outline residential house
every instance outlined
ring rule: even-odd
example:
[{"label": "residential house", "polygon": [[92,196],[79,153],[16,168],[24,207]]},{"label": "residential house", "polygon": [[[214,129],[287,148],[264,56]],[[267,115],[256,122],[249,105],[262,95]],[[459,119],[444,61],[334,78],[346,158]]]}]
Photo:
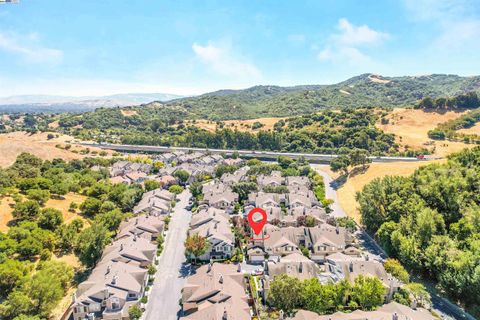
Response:
[{"label": "residential house", "polygon": [[288,186],[295,187],[295,186],[299,187],[303,186],[309,188],[310,188],[311,184],[310,179],[306,176],[289,176],[285,179],[287,187]]},{"label": "residential house", "polygon": [[265,273],[268,275],[269,279],[273,279],[277,275],[285,274],[302,280],[314,278],[318,278],[321,274],[322,270],[319,265],[302,254],[297,252],[295,252],[285,256],[272,259],[265,263]]},{"label": "residential house", "polygon": [[285,181],[285,180],[284,176],[283,178],[280,171],[271,171],[273,172],[269,175],[259,175],[257,178],[257,182],[260,187],[263,188],[267,186],[273,187],[277,187],[283,185]]},{"label": "residential house", "polygon": [[222,163],[226,165],[234,165],[239,166],[244,163],[244,160],[240,158],[232,159],[234,158],[229,158],[227,159],[223,159]]},{"label": "residential house", "polygon": [[126,172],[125,177],[132,183],[143,183],[148,177],[148,176],[145,172],[141,171],[132,171],[127,173]]},{"label": "residential house", "polygon": [[313,208],[309,208],[302,206],[298,206],[293,208],[288,209],[286,214],[284,214],[281,220],[281,225],[290,226],[299,226],[298,223],[300,217],[313,217],[314,221],[316,226],[320,224],[325,223],[328,218],[328,216],[324,208],[317,206],[311,207]]},{"label": "residential house", "polygon": [[231,190],[229,186],[221,182],[218,182],[214,181],[216,182],[204,184],[202,188],[202,193],[205,194],[217,194],[225,192],[227,190]]},{"label": "residential house", "polygon": [[197,257],[199,260],[206,261],[213,259],[229,259],[233,254],[235,243],[235,238],[230,226],[229,219],[221,215],[211,216],[212,220],[208,220],[205,216],[208,212],[204,212],[200,218],[195,220],[191,230],[189,230],[189,234],[197,234],[207,239],[210,245],[206,253],[199,257]]},{"label": "residential house", "polygon": [[428,310],[421,308],[412,308],[395,302],[391,302],[380,307],[374,311],[366,311],[358,310],[346,313],[341,312],[337,312],[333,314],[325,315],[319,315],[313,312],[303,310],[299,310],[293,318],[288,318],[291,320],[359,320],[363,319],[374,320],[434,320],[439,318],[432,315]]},{"label": "residential house", "polygon": [[332,281],[336,282],[341,280],[346,279],[353,283],[356,278],[361,275],[371,277],[375,277],[381,280],[385,288],[385,297],[386,301],[390,301],[392,299],[393,295],[401,286],[401,282],[391,275],[387,273],[382,263],[378,261],[370,259],[368,255],[364,257],[353,257],[340,253],[336,253],[327,257],[325,263],[325,273],[323,273],[322,278],[323,282]]},{"label": "residential house", "polygon": [[295,252],[300,252],[301,247],[307,248],[311,253],[311,259],[316,262],[323,262],[328,255],[338,252],[344,252],[350,248],[353,244],[353,237],[345,228],[332,226],[327,224],[322,224],[316,227],[295,227],[271,228],[265,229],[263,236],[266,240],[254,241],[253,246],[262,247],[266,254],[273,259]]},{"label": "residential house", "polygon": [[157,244],[153,242],[163,230],[162,222],[157,217],[151,216],[126,221],[121,225],[117,240],[105,248],[99,262],[86,281],[81,283],[73,297],[72,307],[74,320],[95,319],[118,320],[124,320],[129,318],[128,311],[132,306],[138,304],[143,296],[148,282],[148,272],[147,267],[156,261]]},{"label": "residential house", "polygon": [[290,208],[300,207],[311,208],[314,206],[318,206],[320,205],[317,199],[314,195],[313,193],[307,193],[306,195],[302,194],[293,193],[289,193],[288,192],[286,205]]},{"label": "residential house", "polygon": [[164,220],[164,216],[146,215],[144,216],[138,216],[134,218],[129,219],[121,223],[116,239],[120,239],[128,237],[132,237],[135,235],[140,238],[144,238],[150,241],[154,241],[160,236],[164,233],[165,225]]},{"label": "residential house", "polygon": [[204,198],[201,203],[207,204],[218,209],[226,210],[230,214],[234,213],[234,207],[235,203],[239,201],[238,194],[228,189],[221,193],[212,193],[204,194]]},{"label": "residential house", "polygon": [[134,264],[130,264],[118,261],[101,261],[92,272],[86,281],[81,283],[73,297],[73,302],[71,307],[73,311],[73,320],[95,319],[116,320],[123,320],[129,318],[128,311],[133,305],[137,305],[144,293],[148,280],[148,270],[140,267]]},{"label": "residential house", "polygon": [[264,208],[277,207],[281,207],[286,201],[286,197],[284,194],[270,193],[261,192],[258,192],[254,193],[250,193],[249,196],[247,204],[252,205],[256,207]]},{"label": "residential house", "polygon": [[223,210],[212,207],[208,207],[206,208],[199,208],[199,210],[193,214],[192,218],[190,222],[190,228],[196,228],[204,224],[209,223],[213,221],[218,222],[223,219],[228,225],[229,221],[229,214]]},{"label": "residential house", "polygon": [[146,268],[156,260],[157,244],[153,243],[147,239],[133,235],[133,236],[116,240],[113,244],[105,248],[101,260],[104,261],[109,261],[122,262],[135,265]]},{"label": "residential house", "polygon": [[175,199],[175,195],[167,190],[161,189],[160,188],[144,193],[142,198],[138,204],[134,207],[133,212],[135,214],[143,213],[156,214],[169,214],[171,210],[171,202]]},{"label": "residential house", "polygon": [[249,169],[248,167],[244,167],[237,169],[235,172],[231,173],[224,173],[221,178],[220,180],[225,184],[230,186],[237,183],[247,181],[248,178],[247,173]]},{"label": "residential house", "polygon": [[109,177],[109,182],[113,184],[120,184],[118,183],[128,184],[126,185],[130,184],[130,180],[124,176],[120,175],[116,176],[114,176],[110,178]]},{"label": "residential house", "polygon": [[346,228],[330,225],[325,223],[313,228],[308,228],[310,244],[307,246],[311,251],[311,259],[317,262],[323,262],[328,255],[339,252],[343,252],[354,243],[354,238]]},{"label": "residential house", "polygon": [[165,188],[178,183],[177,179],[174,176],[170,175],[162,175],[164,176],[159,176],[154,179],[155,180],[159,182],[162,188]]},{"label": "residential house", "polygon": [[196,270],[196,273],[188,277],[182,292],[182,304],[184,315],[181,319],[190,320],[206,320],[210,319],[235,320],[246,320],[251,319],[251,312],[249,306],[245,280],[240,268],[241,267],[231,264],[214,263],[202,266]]}]

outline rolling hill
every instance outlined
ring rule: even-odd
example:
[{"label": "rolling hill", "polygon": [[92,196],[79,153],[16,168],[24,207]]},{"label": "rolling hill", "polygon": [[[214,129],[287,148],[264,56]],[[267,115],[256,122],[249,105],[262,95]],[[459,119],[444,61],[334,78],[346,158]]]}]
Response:
[{"label": "rolling hill", "polygon": [[370,74],[362,74],[337,84],[329,85],[314,85],[287,87],[271,86],[257,86],[242,90],[222,90],[193,97],[177,99],[165,103],[166,106],[182,108],[195,117],[213,120],[245,119],[263,117],[296,115],[309,113],[321,109],[351,107],[395,107],[411,105],[426,96],[436,97],[445,96],[452,96],[459,93],[480,90],[480,76],[464,77],[453,75],[437,74],[421,76],[386,77]]}]

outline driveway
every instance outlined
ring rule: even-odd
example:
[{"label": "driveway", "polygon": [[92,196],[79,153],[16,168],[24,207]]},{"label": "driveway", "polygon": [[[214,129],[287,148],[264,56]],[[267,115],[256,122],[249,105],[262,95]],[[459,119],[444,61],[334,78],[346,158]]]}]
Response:
[{"label": "driveway", "polygon": [[317,173],[323,177],[324,181],[326,198],[331,199],[335,202],[329,207],[332,209],[331,215],[337,218],[348,216],[340,205],[338,200],[335,183],[334,183],[332,178],[325,172],[318,168],[324,167],[328,167],[328,165],[315,164],[311,164],[311,166]]},{"label": "driveway", "polygon": [[186,280],[186,277],[190,271],[189,265],[186,264],[184,243],[192,213],[184,209],[187,205],[191,194],[188,189],[179,194],[176,206],[173,211],[164,247],[159,263],[154,284],[151,290],[146,310],[142,319],[151,320],[172,320],[177,319],[181,309],[179,303],[181,296],[181,291]]}]

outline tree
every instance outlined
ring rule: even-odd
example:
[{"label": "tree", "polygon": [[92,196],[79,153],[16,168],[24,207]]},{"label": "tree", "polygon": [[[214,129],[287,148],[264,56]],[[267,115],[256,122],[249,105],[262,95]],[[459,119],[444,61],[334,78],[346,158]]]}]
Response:
[{"label": "tree", "polygon": [[197,233],[192,234],[194,235],[189,235],[186,240],[185,243],[185,251],[188,257],[194,256],[194,263],[196,263],[196,259],[200,256],[206,253],[210,246],[210,244],[208,240]]},{"label": "tree", "polygon": [[20,284],[23,279],[27,276],[30,271],[28,265],[22,262],[16,260],[8,259],[0,264],[0,297],[6,298],[9,293],[16,287]]},{"label": "tree", "polygon": [[174,176],[179,179],[179,180],[182,184],[186,184],[190,176],[190,175],[186,170],[182,170],[182,169],[174,172]]},{"label": "tree", "polygon": [[139,306],[137,305],[133,305],[133,307],[132,305],[128,311],[129,317],[129,318],[133,320],[139,320],[143,313]]},{"label": "tree", "polygon": [[160,188],[161,186],[160,182],[159,182],[155,180],[148,180],[144,182],[144,186],[146,191],[151,191]]},{"label": "tree", "polygon": [[72,267],[61,261],[47,261],[39,264],[37,271],[44,273],[59,281],[61,285],[65,292],[71,286],[74,276],[74,271]]},{"label": "tree", "polygon": [[36,189],[31,189],[27,191],[27,198],[31,200],[35,201],[41,206],[43,206],[47,201],[50,197],[50,193],[48,190]]},{"label": "tree", "polygon": [[336,311],[339,305],[343,306],[344,295],[343,293],[342,286],[346,286],[350,287],[348,281],[344,281],[338,284],[330,283],[323,285],[320,282],[316,277],[312,279],[308,279],[304,281],[304,305],[305,309],[321,314],[332,313]]},{"label": "tree", "polygon": [[40,317],[35,315],[33,316],[21,314],[21,315],[15,317],[13,320],[43,320]]},{"label": "tree", "polygon": [[237,193],[239,196],[239,201],[242,201],[247,200],[250,193],[258,191],[258,187],[256,183],[252,182],[241,182],[234,184],[232,187],[233,192]]},{"label": "tree", "polygon": [[395,277],[399,280],[406,284],[409,283],[410,277],[408,273],[398,260],[394,259],[387,259],[384,263],[384,267],[386,271]]},{"label": "tree", "polygon": [[64,182],[59,182],[52,184],[52,186],[50,188],[50,192],[57,197],[61,198],[62,196],[67,194],[69,190],[69,185]]},{"label": "tree", "polygon": [[221,178],[223,174],[227,173],[231,173],[235,172],[238,168],[239,167],[234,165],[230,165],[220,164],[222,165],[218,165],[215,169],[215,175],[217,178]]},{"label": "tree", "polygon": [[289,157],[285,156],[279,156],[277,159],[278,164],[284,169],[287,169],[290,165],[294,163],[294,160]]},{"label": "tree", "polygon": [[203,186],[202,183],[198,182],[194,182],[190,184],[189,189],[191,193],[193,198],[196,198],[202,195]]},{"label": "tree", "polygon": [[80,206],[80,208],[84,214],[90,217],[92,217],[97,214],[100,210],[102,203],[102,201],[96,198],[88,197]]},{"label": "tree", "polygon": [[171,185],[168,189],[168,191],[173,193],[175,194],[179,194],[183,192],[184,188],[182,186],[178,185]]},{"label": "tree", "polygon": [[56,277],[57,275],[46,272],[38,271],[25,286],[25,291],[30,299],[31,303],[31,309],[33,314],[43,317],[48,317],[50,313],[64,295],[64,289],[62,288],[60,280]]},{"label": "tree", "polygon": [[285,274],[281,274],[274,277],[274,278],[270,285],[270,291],[268,297],[268,302],[273,306],[278,309],[282,310],[288,314],[290,314],[295,308],[299,308],[303,303],[304,287],[300,280],[297,278],[289,276]]},{"label": "tree", "polygon": [[348,168],[350,164],[350,159],[345,155],[339,155],[338,157],[333,159],[330,163],[330,167],[333,172],[343,171],[345,175],[348,175]]},{"label": "tree", "polygon": [[63,216],[61,211],[57,209],[51,208],[45,208],[40,211],[40,214],[38,220],[38,224],[41,228],[48,229],[53,231],[54,230],[63,223]]},{"label": "tree", "polygon": [[354,150],[350,152],[349,156],[350,160],[350,164],[353,166],[362,165],[362,166],[364,170],[366,164],[371,162],[371,161],[368,157],[368,153],[367,151],[363,149],[355,148]]},{"label": "tree", "polygon": [[364,310],[371,310],[376,307],[382,304],[384,300],[385,289],[382,283],[378,278],[370,277],[366,277],[360,274],[354,281],[352,288],[351,297],[352,301],[356,303]]},{"label": "tree", "polygon": [[104,226],[110,231],[116,231],[119,227],[124,217],[123,213],[118,209],[115,209],[110,211],[99,214],[95,216],[94,223],[96,223]]},{"label": "tree", "polygon": [[32,311],[32,306],[30,298],[24,290],[15,290],[10,293],[7,298],[0,306],[0,316],[7,318],[14,318],[17,316],[30,314]]},{"label": "tree", "polygon": [[78,238],[76,245],[75,252],[79,259],[85,266],[89,268],[93,267],[101,256],[103,249],[109,240],[107,230],[105,226],[98,224],[94,224],[81,232]]},{"label": "tree", "polygon": [[28,201],[21,202],[16,204],[14,209],[12,213],[13,217],[14,217],[19,220],[28,220],[32,221],[36,219],[38,216],[40,208],[38,202],[32,200],[28,200]]},{"label": "tree", "polygon": [[80,232],[83,227],[83,221],[79,219],[75,219],[68,225],[62,225],[57,229],[55,234],[56,238],[56,247],[60,250],[67,253],[72,251],[77,241]]},{"label": "tree", "polygon": [[28,236],[28,237],[20,241],[20,242],[17,247],[17,252],[25,259],[29,259],[37,255],[41,252],[43,248],[42,244],[37,241],[38,240],[31,236]]}]

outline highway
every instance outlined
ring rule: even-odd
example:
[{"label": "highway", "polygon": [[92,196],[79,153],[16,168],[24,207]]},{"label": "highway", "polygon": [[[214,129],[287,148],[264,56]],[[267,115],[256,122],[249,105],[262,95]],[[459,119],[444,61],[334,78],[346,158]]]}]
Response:
[{"label": "highway", "polygon": [[[312,163],[328,163],[339,156],[338,155],[328,154],[296,153],[267,151],[247,150],[215,149],[204,148],[186,147],[151,146],[147,145],[130,145],[118,144],[90,143],[78,142],[78,144],[88,147],[94,147],[119,151],[139,152],[158,153],[162,153],[179,151],[190,152],[208,152],[214,154],[222,154],[231,155],[236,152],[241,157],[250,158],[254,157],[263,160],[274,160],[281,156],[287,156],[293,159],[303,158]],[[411,157],[399,157],[377,156],[370,156],[369,159],[373,162],[407,162],[426,161]]]}]

